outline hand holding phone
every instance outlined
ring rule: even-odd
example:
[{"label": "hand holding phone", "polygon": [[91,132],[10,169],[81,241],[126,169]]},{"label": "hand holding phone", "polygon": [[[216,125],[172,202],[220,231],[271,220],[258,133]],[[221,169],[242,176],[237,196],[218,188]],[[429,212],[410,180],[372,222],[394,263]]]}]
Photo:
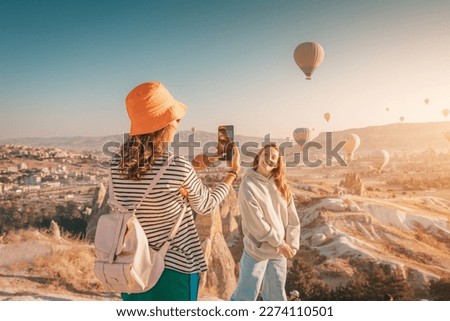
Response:
[{"label": "hand holding phone", "polygon": [[222,160],[231,161],[233,155],[234,137],[234,129],[233,125],[222,125],[218,127],[218,152],[219,160]]},{"label": "hand holding phone", "polygon": [[208,167],[219,159],[217,155],[213,156],[209,156],[205,154],[199,154],[191,161],[191,165],[192,164],[194,169],[197,170],[202,170]]}]

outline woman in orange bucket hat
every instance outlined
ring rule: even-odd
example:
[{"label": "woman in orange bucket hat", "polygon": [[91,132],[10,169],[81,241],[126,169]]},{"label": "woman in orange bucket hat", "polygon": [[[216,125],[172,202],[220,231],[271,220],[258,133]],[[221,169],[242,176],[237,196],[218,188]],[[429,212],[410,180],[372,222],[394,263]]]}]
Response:
[{"label": "woman in orange bucket hat", "polygon": [[186,105],[175,99],[162,83],[153,81],[140,84],[131,91],[126,98],[126,108],[131,124],[128,140],[121,146],[119,155],[112,160],[111,169],[114,194],[118,202],[125,207],[131,208],[140,201],[157,172],[169,158],[174,158],[155,186],[143,200],[140,207],[136,210],[136,215],[146,234],[150,246],[157,251],[166,240],[174,221],[178,218],[183,208],[183,193],[189,194],[187,209],[177,233],[173,239],[165,257],[165,270],[155,286],[145,293],[121,294],[122,300],[193,301],[197,300],[200,273],[208,269],[202,250],[197,230],[194,223],[193,210],[200,215],[210,214],[226,196],[240,169],[240,152],[235,148],[230,172],[226,176],[214,189],[209,190],[198,177],[191,163],[183,157],[173,154],[168,148],[173,139],[179,123],[186,113]]}]

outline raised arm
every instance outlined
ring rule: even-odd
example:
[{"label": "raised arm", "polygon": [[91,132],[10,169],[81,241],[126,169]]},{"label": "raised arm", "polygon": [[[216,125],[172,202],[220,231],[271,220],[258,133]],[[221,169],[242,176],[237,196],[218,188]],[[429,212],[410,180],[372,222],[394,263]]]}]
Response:
[{"label": "raised arm", "polygon": [[228,193],[230,188],[240,169],[240,156],[239,149],[234,145],[233,152],[234,150],[231,166],[231,170],[225,177],[223,181],[210,191],[208,187],[203,184],[195,172],[194,167],[189,163],[189,172],[187,178],[183,184],[182,188],[184,193],[186,194],[193,209],[199,214],[203,215],[211,213],[218,204],[225,198]]}]

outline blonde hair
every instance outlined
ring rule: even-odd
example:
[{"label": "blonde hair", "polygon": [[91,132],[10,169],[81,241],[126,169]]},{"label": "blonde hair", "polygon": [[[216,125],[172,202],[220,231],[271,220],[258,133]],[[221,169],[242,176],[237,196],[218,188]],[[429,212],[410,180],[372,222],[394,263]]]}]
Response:
[{"label": "blonde hair", "polygon": [[154,163],[154,159],[162,155],[168,148],[168,142],[162,141],[169,126],[169,125],[155,132],[138,135],[129,136],[128,140],[120,147],[120,162],[118,167],[119,173],[127,179],[135,180],[139,180],[142,175],[151,170]]},{"label": "blonde hair", "polygon": [[[292,195],[291,191],[286,182],[286,167],[283,160],[283,158],[280,154],[277,161],[277,167],[272,169],[271,174],[274,178],[275,183],[278,190],[286,201],[290,202]],[[269,144],[262,147],[255,157],[253,163],[253,169],[256,170],[259,164],[260,157],[264,151],[268,149],[273,148],[279,152],[279,147],[275,144]]]}]

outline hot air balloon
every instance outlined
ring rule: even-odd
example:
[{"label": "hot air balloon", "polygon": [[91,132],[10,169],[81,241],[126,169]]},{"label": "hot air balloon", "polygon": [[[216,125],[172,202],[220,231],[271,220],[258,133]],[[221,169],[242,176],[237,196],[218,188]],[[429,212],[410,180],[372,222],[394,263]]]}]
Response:
[{"label": "hot air balloon", "polygon": [[192,133],[195,133],[196,129],[195,127],[192,127],[191,130]]},{"label": "hot air balloon", "polygon": [[425,104],[429,104],[429,101],[431,101],[427,98],[424,100]]},{"label": "hot air balloon", "polygon": [[293,133],[293,137],[296,142],[300,147],[301,148],[303,148],[304,144],[309,140],[310,132],[311,131],[307,128],[296,128]]},{"label": "hot air balloon", "polygon": [[330,120],[331,116],[331,114],[329,113],[325,113],[324,115],[324,119],[328,122]]},{"label": "hot air balloon", "polygon": [[400,118],[401,123],[402,122],[403,122],[405,118],[402,116]]},{"label": "hot air balloon", "polygon": [[360,139],[358,135],[351,133],[347,135],[346,142],[343,147],[343,149],[347,156],[347,160],[349,161],[353,160],[354,152],[356,151],[360,144]]},{"label": "hot air balloon", "polygon": [[389,153],[385,150],[377,150],[371,153],[370,159],[371,163],[376,167],[380,173],[383,168],[384,168],[389,161],[390,155],[389,157]]},{"label": "hot air balloon", "polygon": [[447,117],[449,113],[449,109],[444,109],[443,108],[442,113],[445,117]]},{"label": "hot air balloon", "polygon": [[305,42],[298,45],[294,51],[294,59],[299,68],[305,73],[307,80],[310,80],[312,74],[317,67],[319,67],[323,60],[324,56],[324,51],[323,47],[319,44],[315,42]]},{"label": "hot air balloon", "polygon": [[386,108],[386,111],[389,111],[389,108]]}]

